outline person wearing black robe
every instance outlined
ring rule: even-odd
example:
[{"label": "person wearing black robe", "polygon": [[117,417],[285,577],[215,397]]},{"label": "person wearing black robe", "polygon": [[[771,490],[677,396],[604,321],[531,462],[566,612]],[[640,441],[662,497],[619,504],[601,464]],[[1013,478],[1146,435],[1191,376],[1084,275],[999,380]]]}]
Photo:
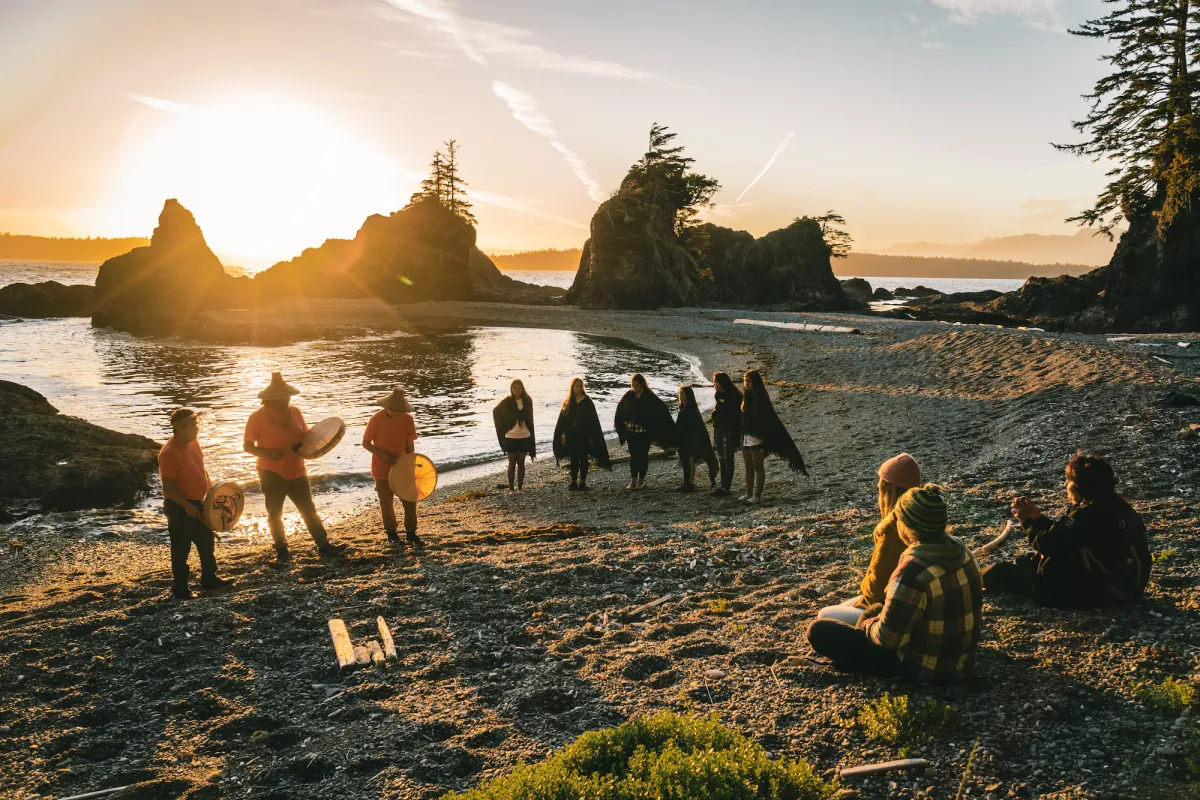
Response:
[{"label": "person wearing black robe", "polygon": [[736,455],[742,444],[742,394],[726,372],[716,372],[713,377],[715,403],[711,418],[713,425],[713,442],[720,464],[721,485],[712,491],[714,495],[729,496],[734,474]]},{"label": "person wearing black robe", "polygon": [[553,437],[553,451],[557,462],[569,458],[570,464],[570,491],[587,491],[587,478],[590,458],[595,458],[598,468],[612,469],[606,442],[594,403],[586,393],[583,380],[575,377],[571,384],[571,390],[561,409]]},{"label": "person wearing black robe", "polygon": [[760,373],[756,370],[748,370],[744,376],[744,394],[742,408],[743,440],[742,449],[746,475],[746,494],[742,501],[753,504],[760,503],[765,477],[765,456],[773,454],[785,458],[793,470],[808,474],[802,457],[787,430],[776,414]]},{"label": "person wearing black robe", "polygon": [[525,457],[536,458],[536,443],[532,400],[526,392],[522,381],[518,379],[511,382],[509,394],[494,407],[493,417],[500,446],[508,459],[507,476],[509,494],[522,492],[526,470]]},{"label": "person wearing black robe", "polygon": [[668,449],[676,446],[675,423],[666,404],[650,390],[644,377],[639,373],[632,376],[630,390],[625,393],[618,405],[615,418],[615,426],[620,442],[629,448],[631,480],[626,489],[644,488],[648,465],[648,454],[651,443],[658,443],[661,448]]},{"label": "person wearing black robe", "polygon": [[692,386],[681,386],[678,395],[679,406],[676,422],[676,434],[679,447],[678,454],[683,473],[683,483],[678,491],[686,493],[694,491],[695,487],[693,482],[697,460],[703,461],[708,466],[710,489],[716,487],[717,461],[705,422],[698,409]]}]

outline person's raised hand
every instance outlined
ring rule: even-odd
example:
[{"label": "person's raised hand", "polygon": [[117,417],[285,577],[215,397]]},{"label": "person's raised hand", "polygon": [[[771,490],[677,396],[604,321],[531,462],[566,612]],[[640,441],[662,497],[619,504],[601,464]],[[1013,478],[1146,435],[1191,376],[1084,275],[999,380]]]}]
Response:
[{"label": "person's raised hand", "polygon": [[387,453],[381,453],[380,458],[385,464],[390,466],[397,463],[397,457]]},{"label": "person's raised hand", "polygon": [[1023,523],[1030,519],[1034,519],[1040,517],[1041,513],[1037,506],[1027,496],[1020,496],[1013,500],[1012,507],[1012,513],[1019,521]]}]

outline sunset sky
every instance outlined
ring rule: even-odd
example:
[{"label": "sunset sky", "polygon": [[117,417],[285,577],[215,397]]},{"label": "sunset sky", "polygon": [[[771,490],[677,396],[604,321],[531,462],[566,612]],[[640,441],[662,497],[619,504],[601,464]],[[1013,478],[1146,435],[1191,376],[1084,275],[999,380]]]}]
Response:
[{"label": "sunset sky", "polygon": [[149,235],[164,198],[175,197],[194,212],[211,245],[227,263],[267,264],[333,237],[350,237],[368,214],[393,211],[404,205],[441,141],[455,137],[475,202],[481,248],[506,250],[581,246],[591,214],[644,149],[646,132],[654,120],[675,129],[700,169],[723,183],[710,219],[760,235],[801,215],[835,209],[845,216],[859,251],[917,239],[952,242],[1019,233],[1073,233],[1061,219],[1083,207],[1103,184],[1104,167],[1058,153],[1048,143],[1075,139],[1069,123],[1084,112],[1083,94],[1101,73],[1102,44],[1067,35],[1066,29],[1104,11],[1101,0],[807,0],[764,2],[609,0],[605,3],[417,0],[0,0],[0,231],[49,235]]}]

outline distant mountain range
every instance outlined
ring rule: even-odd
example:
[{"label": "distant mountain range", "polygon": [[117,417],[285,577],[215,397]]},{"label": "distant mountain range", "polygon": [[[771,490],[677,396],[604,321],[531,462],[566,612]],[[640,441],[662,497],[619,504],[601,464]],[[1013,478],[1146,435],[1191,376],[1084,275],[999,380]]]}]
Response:
[{"label": "distant mountain range", "polygon": [[142,237],[110,238],[68,238],[46,237],[0,233],[0,260],[21,261],[99,262],[149,244],[149,239]]},{"label": "distant mountain range", "polygon": [[882,255],[977,259],[1018,262],[1030,264],[1076,264],[1099,266],[1109,263],[1116,244],[1103,236],[1096,236],[1093,229],[1082,229],[1074,235],[1050,235],[1028,234],[1000,237],[990,237],[971,243],[947,244],[921,241],[897,244],[877,251]]}]

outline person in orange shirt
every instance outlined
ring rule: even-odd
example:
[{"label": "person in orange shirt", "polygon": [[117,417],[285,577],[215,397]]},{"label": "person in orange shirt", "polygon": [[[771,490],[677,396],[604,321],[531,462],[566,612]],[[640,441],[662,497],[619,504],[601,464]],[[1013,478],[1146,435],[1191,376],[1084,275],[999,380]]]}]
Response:
[{"label": "person in orange shirt", "polygon": [[257,457],[257,468],[268,516],[269,527],[279,563],[289,563],[290,554],[285,534],[282,514],[285,500],[290,498],[302,517],[319,553],[326,556],[340,556],[348,546],[329,542],[327,533],[314,505],[304,459],[298,452],[302,437],[308,428],[300,409],[290,404],[291,397],[301,392],[284,381],[280,372],[273,372],[269,386],[258,394],[263,405],[251,414],[246,425],[243,445],[246,452]]},{"label": "person in orange shirt", "polygon": [[[412,413],[413,409],[402,390],[394,389],[390,394],[377,400],[375,404],[382,408],[370,418],[363,437],[362,446],[372,454],[371,470],[380,504],[385,531],[390,542],[400,543],[394,506],[394,495],[388,480],[390,469],[402,455],[415,452],[415,441],[418,437]],[[404,525],[408,544],[418,548],[424,545],[416,533],[417,527],[416,502],[401,501],[404,514]]]},{"label": "person in orange shirt", "polygon": [[203,452],[198,443],[198,412],[189,408],[180,408],[173,411],[170,418],[173,434],[159,451],[158,460],[170,546],[174,597],[183,600],[194,599],[198,596],[190,590],[188,560],[192,544],[196,546],[201,568],[201,588],[216,589],[232,586],[232,582],[218,577],[214,549],[215,536],[202,520],[203,501],[212,485],[205,468]]}]

